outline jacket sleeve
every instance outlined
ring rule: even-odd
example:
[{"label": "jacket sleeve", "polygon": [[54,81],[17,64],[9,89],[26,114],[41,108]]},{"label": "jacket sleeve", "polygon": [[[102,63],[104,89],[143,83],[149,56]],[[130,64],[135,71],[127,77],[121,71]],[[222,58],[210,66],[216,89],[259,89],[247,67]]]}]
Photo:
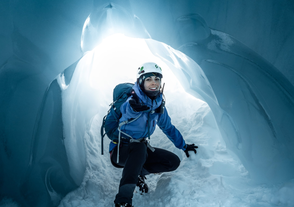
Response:
[{"label": "jacket sleeve", "polygon": [[176,147],[180,149],[185,150],[184,147],[186,143],[185,142],[181,134],[175,126],[171,124],[171,119],[168,114],[166,108],[164,108],[164,113],[160,115],[158,120],[157,124],[159,127],[167,136],[173,143]]}]

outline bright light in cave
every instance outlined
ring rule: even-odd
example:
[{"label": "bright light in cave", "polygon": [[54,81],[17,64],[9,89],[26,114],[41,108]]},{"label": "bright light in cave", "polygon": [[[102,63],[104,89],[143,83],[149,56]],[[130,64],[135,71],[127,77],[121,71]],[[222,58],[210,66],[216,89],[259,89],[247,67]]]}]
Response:
[{"label": "bright light in cave", "polygon": [[165,63],[159,58],[153,55],[150,51],[144,39],[132,38],[127,37],[122,34],[118,34],[108,37],[103,40],[101,44],[96,47],[92,52],[94,52],[93,58],[91,66],[90,85],[97,90],[103,89],[107,91],[112,94],[112,90],[118,83],[127,82],[136,82],[136,72],[138,67],[144,62],[148,62],[150,61],[155,62],[160,65],[163,71],[163,79],[162,84],[165,83],[165,91],[172,90],[176,90],[180,93],[186,93],[182,86],[180,84],[176,77]]}]

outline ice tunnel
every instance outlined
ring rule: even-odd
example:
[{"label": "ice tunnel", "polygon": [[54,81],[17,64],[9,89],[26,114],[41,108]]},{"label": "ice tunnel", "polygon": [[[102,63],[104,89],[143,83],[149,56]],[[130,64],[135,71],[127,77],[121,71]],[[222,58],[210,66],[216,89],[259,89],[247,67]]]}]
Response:
[{"label": "ice tunnel", "polygon": [[[186,91],[193,96],[207,103],[213,113],[215,121],[228,150],[232,152],[241,162],[254,182],[278,184],[292,180],[294,176],[293,130],[294,120],[294,73],[292,69],[294,62],[291,46],[294,42],[293,27],[293,3],[285,0],[278,3],[273,1],[261,2],[250,1],[228,2],[224,4],[217,0],[203,1],[111,1],[98,0],[72,3],[66,2],[38,1],[19,2],[5,1],[1,2],[1,29],[0,112],[0,200],[11,199],[22,206],[57,206],[62,198],[68,193],[79,187],[83,181],[88,160],[83,138],[87,132],[95,114],[105,111],[110,98],[100,91],[108,91],[109,95],[113,87],[111,81],[119,77],[125,81],[133,81],[133,76],[126,76],[123,69],[134,67],[149,57],[141,55],[141,48],[147,48],[152,55],[173,73]],[[123,58],[130,63],[118,68],[110,68],[114,63],[122,60],[109,59],[106,67],[102,68],[96,67],[98,62],[107,55],[118,51],[129,55]],[[119,33],[125,35],[120,39],[111,39],[112,44],[103,41],[108,38]]]}]

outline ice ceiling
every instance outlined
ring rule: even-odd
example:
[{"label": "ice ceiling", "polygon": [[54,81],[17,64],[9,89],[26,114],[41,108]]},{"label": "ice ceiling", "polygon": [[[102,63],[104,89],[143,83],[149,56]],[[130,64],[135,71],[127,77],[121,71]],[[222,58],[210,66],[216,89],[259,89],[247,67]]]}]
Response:
[{"label": "ice ceiling", "polygon": [[[24,205],[41,206],[39,202],[52,200],[57,190],[63,196],[81,183],[84,164],[81,158],[75,162],[75,157],[68,156],[68,145],[66,139],[72,131],[65,126],[62,120],[66,107],[61,97],[62,92],[70,83],[77,65],[88,57],[86,52],[102,41],[104,37],[117,32],[137,38],[144,38],[151,52],[167,64],[177,75],[188,92],[207,102],[213,111],[217,123],[228,148],[237,155],[254,179],[263,182],[281,182],[285,180],[293,179],[294,171],[293,135],[294,115],[294,73],[293,69],[294,61],[292,47],[294,40],[294,4],[289,1],[242,1],[226,2],[213,0],[207,1],[141,1],[70,1],[66,2],[54,1],[28,1],[24,2],[0,1],[1,46],[0,55],[0,144],[0,198],[4,196],[12,197]],[[70,150],[81,144],[82,140],[76,139]],[[83,152],[76,152],[83,159]],[[80,172],[72,173],[73,168]],[[40,195],[37,199],[31,195]]]}]

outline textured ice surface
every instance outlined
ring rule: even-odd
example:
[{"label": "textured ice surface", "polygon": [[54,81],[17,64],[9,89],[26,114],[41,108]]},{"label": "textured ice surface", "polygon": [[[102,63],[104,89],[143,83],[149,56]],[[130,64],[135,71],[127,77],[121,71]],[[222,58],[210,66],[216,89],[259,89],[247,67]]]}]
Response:
[{"label": "textured ice surface", "polygon": [[[226,145],[226,150],[234,152],[248,171],[248,176],[261,182],[271,182],[284,183],[272,198],[265,196],[257,201],[268,200],[277,205],[291,205],[293,202],[288,195],[292,192],[293,166],[293,86],[288,83],[294,83],[292,66],[294,61],[292,49],[293,37],[293,3],[286,0],[277,1],[271,0],[264,2],[253,1],[239,2],[234,1],[224,4],[215,0],[199,1],[158,1],[154,0],[122,1],[114,0],[116,12],[107,12],[120,20],[121,25],[131,25],[141,32],[137,36],[151,37],[182,51],[198,63],[186,64],[187,58],[168,46],[148,44],[155,54],[165,58],[164,62],[171,67],[188,92],[204,100],[209,104]],[[37,124],[46,132],[49,128],[53,131],[62,127],[59,120],[47,119],[48,123],[59,123],[54,126],[38,122],[38,111],[44,91],[52,80],[69,65],[81,56],[79,45],[82,25],[89,13],[95,9],[91,1],[76,2],[34,1],[0,1],[0,43],[1,47],[0,56],[0,113],[1,155],[0,172],[1,192],[18,199],[31,197],[29,187],[33,187],[45,197],[49,196],[43,184],[44,178],[38,174],[29,173],[32,162],[32,152],[38,152],[42,155],[46,141],[34,141]],[[79,105],[71,104],[71,100],[76,101],[92,95],[88,87],[76,93],[72,85],[64,95],[69,107],[62,112],[73,120],[65,122],[66,152],[61,144],[57,146],[63,149],[54,155],[68,154],[70,165],[70,175],[77,184],[83,179],[83,172],[86,165],[82,138],[88,133],[91,126],[91,120],[98,111],[91,111],[83,118],[83,108]],[[228,174],[235,169],[228,166],[223,170],[218,168],[218,162],[209,171],[214,173]],[[106,0],[93,1],[100,8],[110,3]],[[33,185],[28,177],[38,180],[41,185]],[[46,153],[54,152],[55,148],[48,145]],[[236,38],[250,47],[254,52],[238,42]],[[99,85],[98,91],[112,85]],[[279,69],[286,77],[277,72],[273,65]],[[251,206],[257,197],[253,193]],[[64,139],[54,136],[60,143]],[[255,52],[262,55],[267,61],[263,60]],[[58,94],[50,94],[49,98],[56,97]],[[89,106],[84,100],[78,103]],[[44,137],[51,141],[51,134]],[[10,203],[5,198],[1,203]],[[105,15],[99,23],[105,22]],[[116,19],[107,23],[116,23]],[[47,113],[53,108],[48,107]],[[108,60],[110,65],[114,60]],[[251,195],[250,187],[247,193]],[[81,62],[85,63],[86,58]],[[163,49],[163,53],[158,50]]]}]

